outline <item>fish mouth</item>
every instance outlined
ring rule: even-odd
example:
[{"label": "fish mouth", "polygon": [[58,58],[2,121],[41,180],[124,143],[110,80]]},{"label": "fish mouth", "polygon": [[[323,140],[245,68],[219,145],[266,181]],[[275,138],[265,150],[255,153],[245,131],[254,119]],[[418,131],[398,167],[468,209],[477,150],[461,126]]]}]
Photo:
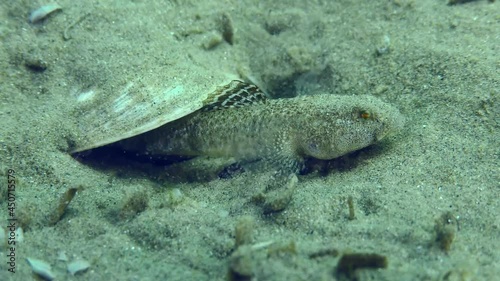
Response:
[{"label": "fish mouth", "polygon": [[377,142],[384,138],[386,136],[387,132],[385,130],[385,126],[382,126],[381,130],[373,135],[373,142]]},{"label": "fish mouth", "polygon": [[405,118],[400,114],[398,110],[394,110],[388,114],[381,120],[381,126],[380,130],[376,133],[374,137],[376,141],[382,140],[384,138],[395,134],[401,130],[404,126],[405,122]]}]

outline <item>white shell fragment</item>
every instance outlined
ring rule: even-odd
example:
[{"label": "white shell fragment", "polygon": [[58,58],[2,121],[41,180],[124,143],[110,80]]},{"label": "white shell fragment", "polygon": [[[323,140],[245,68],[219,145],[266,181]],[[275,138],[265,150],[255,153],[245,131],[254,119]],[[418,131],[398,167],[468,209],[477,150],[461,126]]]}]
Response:
[{"label": "white shell fragment", "polygon": [[52,13],[62,9],[63,8],[59,5],[55,3],[52,4],[44,5],[39,8],[35,10],[30,14],[29,19],[30,23],[36,23],[42,20]]},{"label": "white shell fragment", "polygon": [[24,240],[24,233],[22,228],[20,227],[18,228],[17,228],[15,232],[16,236],[16,241],[19,242],[23,242]]},{"label": "white shell fragment", "polygon": [[75,275],[76,273],[85,271],[86,270],[90,267],[90,263],[88,261],[84,260],[75,260],[67,265],[67,269],[68,271],[71,275]]},{"label": "white shell fragment", "polygon": [[51,266],[47,263],[43,261],[35,259],[30,258],[26,258],[27,261],[34,273],[47,280],[52,280],[56,277],[55,276],[51,271]]},{"label": "white shell fragment", "polygon": [[67,256],[65,251],[60,251],[59,253],[58,251],[58,256],[57,260],[61,261],[65,261],[66,262],[69,260]]}]

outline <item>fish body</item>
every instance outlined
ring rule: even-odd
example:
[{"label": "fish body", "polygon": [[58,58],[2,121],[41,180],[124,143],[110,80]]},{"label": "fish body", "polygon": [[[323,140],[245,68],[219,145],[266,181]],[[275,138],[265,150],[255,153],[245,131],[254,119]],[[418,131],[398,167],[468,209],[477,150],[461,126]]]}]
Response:
[{"label": "fish body", "polygon": [[241,161],[250,161],[261,159],[274,164],[276,169],[290,173],[297,173],[301,168],[305,158],[332,159],[373,144],[388,134],[396,131],[403,126],[403,118],[396,109],[373,97],[367,96],[355,96],[315,95],[284,99],[269,99],[254,86],[237,81],[231,87],[204,108],[182,118],[147,133],[119,142],[124,149],[147,155],[177,155],[188,156],[233,157]]}]

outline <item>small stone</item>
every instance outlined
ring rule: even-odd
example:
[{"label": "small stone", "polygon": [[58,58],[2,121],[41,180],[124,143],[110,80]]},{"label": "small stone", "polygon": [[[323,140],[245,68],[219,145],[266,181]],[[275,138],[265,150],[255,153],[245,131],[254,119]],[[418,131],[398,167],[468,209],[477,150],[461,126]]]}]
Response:
[{"label": "small stone", "polygon": [[38,56],[34,55],[30,55],[25,58],[24,65],[29,69],[35,72],[42,72],[46,70],[48,66],[48,64],[45,60]]},{"label": "small stone", "polygon": [[390,48],[391,44],[390,38],[388,35],[384,35],[382,39],[378,46],[376,48],[376,55],[379,56],[386,54],[390,52]]},{"label": "small stone", "polygon": [[173,188],[168,191],[168,204],[174,206],[180,204],[185,198],[184,194],[182,192],[179,188]]},{"label": "small stone", "polygon": [[213,31],[215,32],[211,32],[205,36],[202,43],[202,47],[206,50],[209,50],[214,48],[220,44],[223,40],[223,39],[222,35],[217,32]]},{"label": "small stone", "polygon": [[15,233],[16,237],[16,241],[19,242],[23,242],[24,240],[24,233],[22,228],[20,227],[16,229]]}]

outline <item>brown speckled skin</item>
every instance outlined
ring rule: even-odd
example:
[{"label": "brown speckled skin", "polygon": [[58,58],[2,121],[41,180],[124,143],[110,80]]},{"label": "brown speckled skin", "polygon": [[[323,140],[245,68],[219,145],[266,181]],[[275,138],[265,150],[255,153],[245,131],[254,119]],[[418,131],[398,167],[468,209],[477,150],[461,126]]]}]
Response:
[{"label": "brown speckled skin", "polygon": [[321,159],[332,159],[370,145],[402,127],[403,118],[396,109],[371,96],[350,96],[316,95],[285,99],[266,100],[239,108],[230,108],[208,111],[199,111],[147,133],[121,142],[123,148],[141,153],[152,155],[203,155],[217,157],[234,157],[240,160],[264,159],[274,164],[276,169],[292,172],[298,172],[305,156]]}]

